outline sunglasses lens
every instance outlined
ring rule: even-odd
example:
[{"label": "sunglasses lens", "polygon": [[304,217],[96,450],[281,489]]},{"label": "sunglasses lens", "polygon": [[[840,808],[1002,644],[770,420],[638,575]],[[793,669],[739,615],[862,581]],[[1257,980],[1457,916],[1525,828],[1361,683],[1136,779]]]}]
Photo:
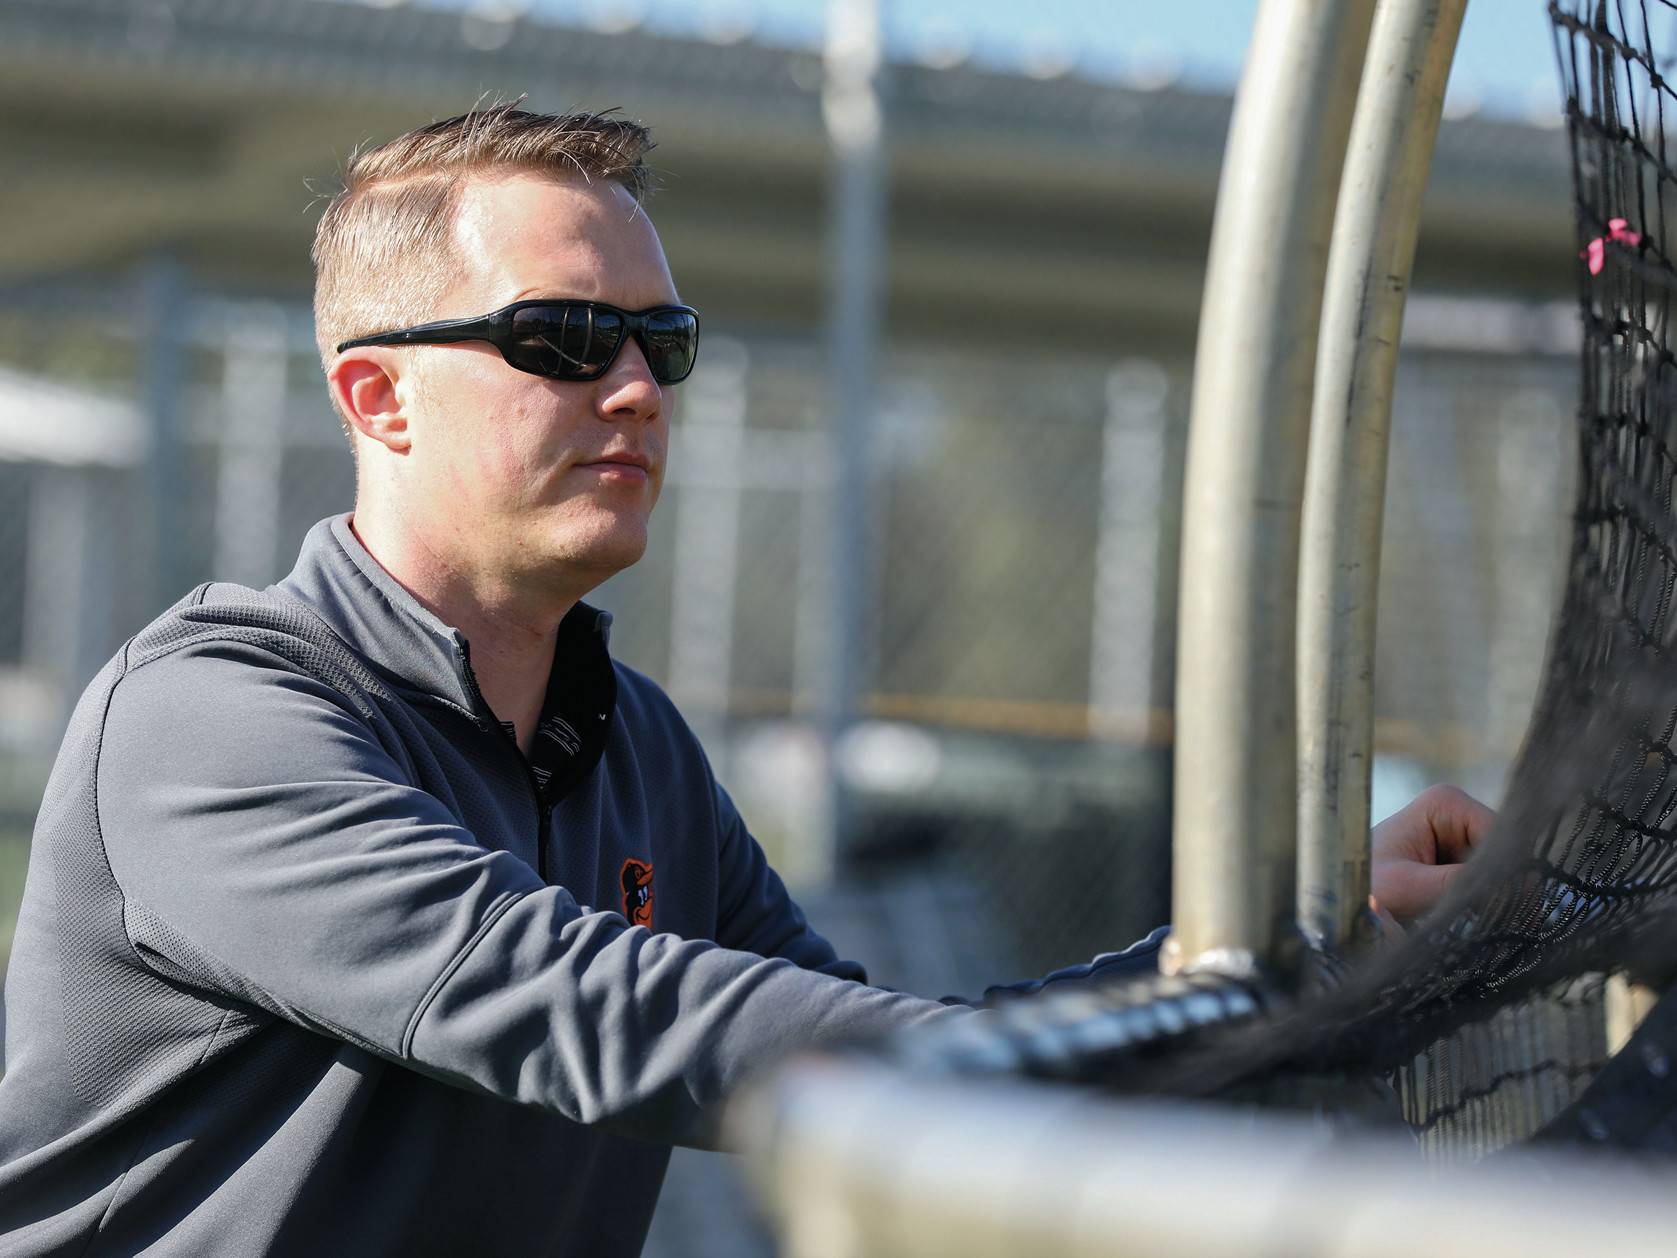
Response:
[{"label": "sunglasses lens", "polygon": [[[509,362],[523,370],[561,380],[590,380],[598,378],[611,364],[626,333],[626,319],[609,308],[577,301],[526,306],[513,312],[511,335],[500,347]],[[663,308],[646,316],[644,346],[649,370],[661,384],[680,382],[691,372],[696,356],[699,323],[690,311]]]},{"label": "sunglasses lens", "polygon": [[645,343],[649,369],[660,383],[670,384],[683,380],[691,371],[695,362],[698,338],[697,318],[690,312],[670,309],[658,311],[648,316],[645,333]]},{"label": "sunglasses lens", "polygon": [[609,365],[624,334],[624,320],[614,313],[581,304],[557,303],[525,307],[513,313],[512,335],[503,352],[520,368],[561,380],[584,380],[598,377]]}]

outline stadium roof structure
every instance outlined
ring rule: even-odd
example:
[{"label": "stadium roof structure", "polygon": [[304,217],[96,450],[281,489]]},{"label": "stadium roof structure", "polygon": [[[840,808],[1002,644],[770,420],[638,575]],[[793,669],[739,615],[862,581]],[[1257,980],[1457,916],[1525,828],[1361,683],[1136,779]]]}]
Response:
[{"label": "stadium roof structure", "polygon": [[[819,320],[826,256],[821,227],[827,158],[820,106],[821,60],[806,50],[564,26],[533,16],[315,0],[0,0],[0,150],[9,169],[0,183],[0,285],[67,274],[108,274],[162,248],[188,261],[198,284],[235,289],[306,292],[312,189],[330,190],[333,168],[353,147],[496,94],[526,94],[535,107],[615,106],[654,125],[664,183],[653,207],[686,297],[761,330],[807,327]],[[1084,350],[1186,343],[1197,314],[1210,219],[1230,103],[1225,96],[951,66],[892,64],[886,90],[892,185],[891,312],[937,340],[973,337],[975,304],[1005,299],[1034,340]],[[1436,160],[1417,278],[1421,287],[1545,298],[1570,292],[1570,217],[1562,133],[1511,122],[1468,120],[1446,125]]]}]

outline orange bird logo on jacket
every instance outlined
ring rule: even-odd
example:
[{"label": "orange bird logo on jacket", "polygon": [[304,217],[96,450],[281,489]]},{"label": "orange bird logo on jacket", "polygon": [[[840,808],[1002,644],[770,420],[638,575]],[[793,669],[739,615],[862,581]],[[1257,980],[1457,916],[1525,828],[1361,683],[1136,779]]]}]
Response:
[{"label": "orange bird logo on jacket", "polygon": [[621,873],[621,884],[623,896],[623,913],[631,924],[651,927],[653,908],[653,866],[648,862],[632,858],[624,861]]}]

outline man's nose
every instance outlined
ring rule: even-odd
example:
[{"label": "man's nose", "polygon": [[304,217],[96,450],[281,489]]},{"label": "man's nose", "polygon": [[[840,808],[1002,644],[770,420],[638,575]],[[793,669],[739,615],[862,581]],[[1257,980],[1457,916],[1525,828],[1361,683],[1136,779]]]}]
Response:
[{"label": "man's nose", "polygon": [[629,421],[647,421],[657,418],[663,407],[662,389],[652,374],[640,345],[631,337],[622,348],[601,382],[599,409],[607,418]]}]

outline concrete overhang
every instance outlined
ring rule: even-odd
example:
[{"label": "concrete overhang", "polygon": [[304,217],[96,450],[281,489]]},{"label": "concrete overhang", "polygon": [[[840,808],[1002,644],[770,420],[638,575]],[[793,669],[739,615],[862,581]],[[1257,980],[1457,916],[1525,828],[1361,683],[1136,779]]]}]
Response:
[{"label": "concrete overhang", "polygon": [[[353,146],[465,108],[487,93],[528,94],[533,107],[617,106],[655,125],[663,187],[652,204],[684,295],[734,327],[807,332],[820,319],[826,261],[822,222],[827,156],[819,109],[820,61],[808,51],[569,28],[526,17],[499,24],[451,11],[302,0],[0,0],[0,146],[10,171],[0,183],[0,282],[68,272],[113,273],[162,248],[188,261],[200,286],[306,293],[314,205]],[[1229,105],[1227,98],[1174,90],[1145,91],[1066,77],[1044,80],[972,69],[895,65],[889,78],[892,229],[888,291],[892,315],[931,339],[972,339],[975,304],[1004,302],[1031,318],[993,321],[1073,349],[1179,344],[1193,333]],[[1444,125],[1424,222],[1416,282],[1423,287],[1543,298],[1570,294],[1572,222],[1563,132],[1470,119]]]}]

